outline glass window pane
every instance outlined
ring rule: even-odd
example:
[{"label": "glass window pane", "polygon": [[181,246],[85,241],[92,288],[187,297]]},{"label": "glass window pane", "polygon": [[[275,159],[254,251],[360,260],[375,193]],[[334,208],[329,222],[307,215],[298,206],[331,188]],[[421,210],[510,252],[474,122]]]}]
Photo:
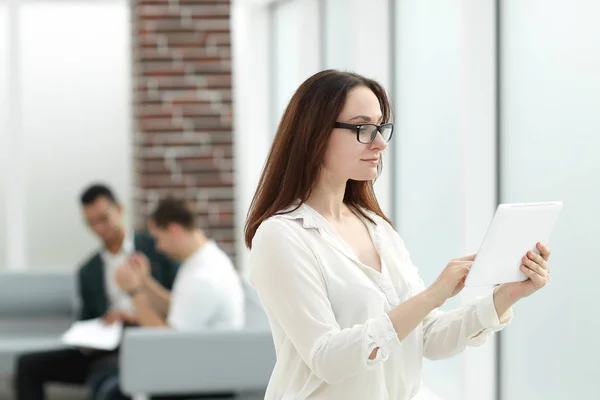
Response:
[{"label": "glass window pane", "polygon": [[92,181],[103,180],[112,186],[127,206],[132,193],[130,110],[131,87],[129,6],[126,1],[119,2],[88,2],[30,3],[22,6],[20,26],[20,72],[23,106],[23,142],[26,146],[26,235],[28,267],[32,269],[70,269],[79,264],[98,244],[83,222],[77,198],[83,187]]},{"label": "glass window pane", "polygon": [[274,47],[273,51],[274,69],[273,93],[274,97],[273,134],[274,135],[282,115],[291,97],[300,84],[310,76],[319,70],[319,57],[320,53],[318,12],[319,8],[319,0],[294,0],[277,4],[272,14]]},{"label": "glass window pane", "polygon": [[[390,86],[391,76],[391,62],[389,49],[390,41],[390,33],[388,17],[383,17],[389,13],[391,0],[369,0],[366,8],[363,0],[324,0],[324,8],[325,47],[324,51],[325,67],[341,70],[352,71],[377,80],[389,92],[393,92]],[[374,187],[380,205],[385,214],[392,218],[392,179],[393,173],[387,160],[391,152],[387,151],[384,155],[384,167],[381,175],[376,181]]]},{"label": "glass window pane", "polygon": [[348,39],[352,32],[352,25],[347,21],[352,21],[352,6],[349,6],[349,0],[325,0],[325,16],[326,20],[325,27],[325,43],[326,47],[325,56],[325,65],[327,68],[344,69],[353,69],[353,41]]},{"label": "glass window pane", "polygon": [[6,198],[7,194],[6,181],[6,176],[9,170],[9,166],[4,163],[6,159],[8,128],[7,124],[8,112],[8,80],[9,56],[8,17],[7,6],[4,4],[0,4],[0,152],[2,171],[0,171],[0,271],[6,270],[6,261],[7,254],[6,247],[8,227],[6,225]]},{"label": "glass window pane", "polygon": [[[460,58],[460,9],[455,2],[436,1],[397,2],[395,19],[396,33],[396,127],[393,142],[397,156],[395,176],[398,214],[396,224],[425,283],[429,285],[434,281],[450,259],[460,255],[461,203],[460,163],[458,159],[460,152],[459,110]],[[423,376],[424,384],[446,400],[464,400],[462,367],[464,355],[460,354],[447,360],[439,361],[424,360]],[[446,302],[445,310],[460,305],[458,297]]]},{"label": "glass window pane", "polygon": [[533,399],[560,400],[568,398],[600,399],[599,370],[596,355],[600,354],[600,321],[597,317],[599,269],[594,255],[600,233],[600,156],[600,73],[600,2],[557,0],[545,2],[509,1],[502,3],[502,57],[501,186],[502,202],[561,200],[566,204],[550,242],[553,253],[551,261],[552,278],[547,288],[519,304],[515,323],[502,334],[502,391],[504,399]]}]

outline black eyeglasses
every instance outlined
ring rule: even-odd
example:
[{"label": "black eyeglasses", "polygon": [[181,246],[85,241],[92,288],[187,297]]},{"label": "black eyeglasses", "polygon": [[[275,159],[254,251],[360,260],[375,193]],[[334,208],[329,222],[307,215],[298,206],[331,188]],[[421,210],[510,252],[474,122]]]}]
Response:
[{"label": "black eyeglasses", "polygon": [[393,123],[387,123],[379,125],[373,124],[357,124],[357,125],[338,122],[337,121],[334,125],[335,128],[339,128],[348,129],[356,131],[357,139],[360,143],[368,144],[374,141],[377,135],[377,132],[381,133],[383,138],[386,143],[390,141],[392,137],[393,131]]}]

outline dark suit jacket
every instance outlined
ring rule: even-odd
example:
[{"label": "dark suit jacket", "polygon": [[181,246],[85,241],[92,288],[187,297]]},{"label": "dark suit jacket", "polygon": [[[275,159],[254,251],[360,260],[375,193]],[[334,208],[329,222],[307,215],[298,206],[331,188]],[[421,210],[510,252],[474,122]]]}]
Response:
[{"label": "dark suit jacket", "polygon": [[[78,286],[81,305],[78,317],[79,320],[84,320],[98,318],[104,315],[108,310],[108,298],[105,286],[105,271],[103,259],[98,251],[88,261],[83,264],[78,273]],[[134,236],[134,244],[135,250],[145,254],[150,261],[152,276],[166,288],[171,290],[178,268],[178,264],[173,262],[163,254],[156,250],[154,239],[147,233],[136,232]]]}]

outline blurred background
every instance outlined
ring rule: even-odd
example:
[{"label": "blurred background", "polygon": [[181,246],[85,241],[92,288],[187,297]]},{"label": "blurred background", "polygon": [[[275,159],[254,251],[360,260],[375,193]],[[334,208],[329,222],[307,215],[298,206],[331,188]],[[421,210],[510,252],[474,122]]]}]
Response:
[{"label": "blurred background", "polygon": [[[328,68],[350,70],[376,79],[386,87],[393,102],[395,131],[376,190],[384,211],[393,219],[426,283],[431,283],[451,258],[476,252],[498,203],[562,200],[565,207],[550,243],[552,279],[546,289],[516,306],[513,324],[485,346],[444,361],[425,362],[424,383],[448,400],[600,399],[600,350],[598,308],[599,263],[595,251],[600,235],[600,4],[598,0],[123,0],[0,0],[0,282],[14,275],[49,278],[73,274],[80,262],[99,246],[81,216],[77,195],[89,182],[102,181],[112,186],[126,207],[127,223],[140,229],[154,204],[168,193],[195,201],[201,226],[233,257],[240,274],[245,275],[247,254],[241,238],[246,212],[280,117],[296,87],[313,73]],[[11,330],[0,328],[0,355],[28,347]],[[0,322],[14,319],[10,305],[24,300],[0,295]],[[476,295],[468,291],[444,307],[454,307]],[[56,296],[56,290],[46,288],[48,296]]]}]

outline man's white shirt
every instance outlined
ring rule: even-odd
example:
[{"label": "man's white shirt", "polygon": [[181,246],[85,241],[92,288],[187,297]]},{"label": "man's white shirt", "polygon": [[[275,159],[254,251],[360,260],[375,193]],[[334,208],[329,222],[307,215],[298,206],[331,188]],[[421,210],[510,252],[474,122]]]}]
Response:
[{"label": "man's white shirt", "polygon": [[220,329],[241,328],[244,323],[244,294],[241,280],[230,259],[226,253],[222,251],[214,241],[210,240],[184,261],[177,274],[171,293],[170,307],[167,319],[167,324],[174,329],[182,331],[195,331],[205,329]]},{"label": "man's white shirt", "polygon": [[130,231],[126,231],[120,250],[117,254],[112,253],[105,248],[101,252],[101,257],[104,263],[104,282],[110,310],[121,310],[129,313],[133,313],[134,309],[132,301],[128,294],[122,291],[118,285],[115,278],[115,273],[120,266],[126,263],[135,252],[134,241],[133,235]]}]

